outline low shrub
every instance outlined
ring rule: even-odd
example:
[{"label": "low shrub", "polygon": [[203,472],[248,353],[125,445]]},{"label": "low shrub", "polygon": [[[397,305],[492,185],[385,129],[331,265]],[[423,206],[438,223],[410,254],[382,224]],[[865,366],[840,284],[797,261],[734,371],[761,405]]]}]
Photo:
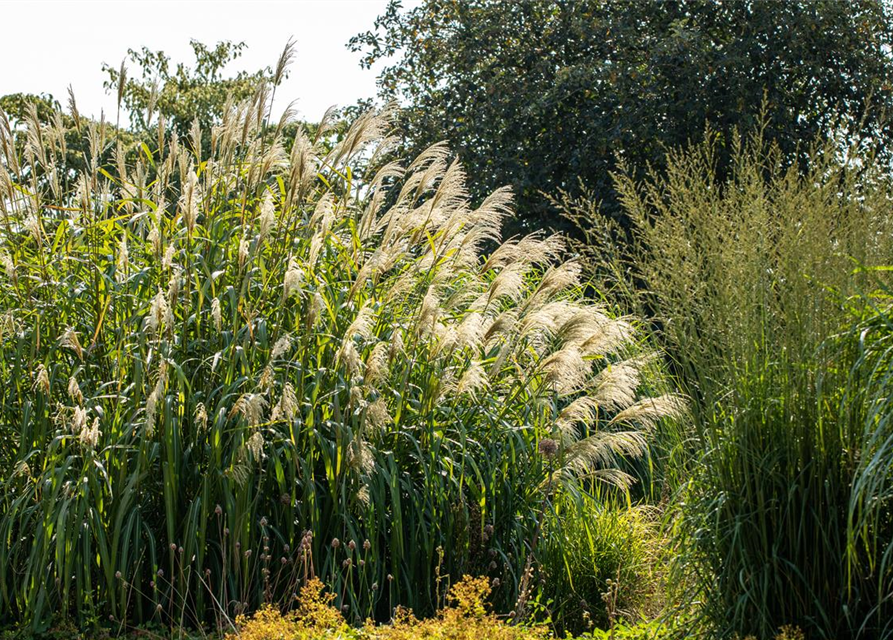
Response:
[{"label": "low shrub", "polygon": [[226,635],[226,640],[296,640],[331,637],[349,638],[359,640],[414,640],[421,637],[433,640],[478,640],[484,637],[496,640],[545,640],[551,636],[544,627],[510,625],[490,612],[487,601],[491,591],[489,579],[465,576],[451,587],[446,597],[448,604],[432,618],[418,619],[408,609],[398,608],[390,624],[378,625],[369,620],[363,627],[355,628],[346,625],[340,612],[333,605],[334,595],[322,593],[323,585],[318,581],[310,581],[301,591],[296,609],[283,614],[274,607],[264,607],[249,617],[242,616],[237,619],[235,631]]}]

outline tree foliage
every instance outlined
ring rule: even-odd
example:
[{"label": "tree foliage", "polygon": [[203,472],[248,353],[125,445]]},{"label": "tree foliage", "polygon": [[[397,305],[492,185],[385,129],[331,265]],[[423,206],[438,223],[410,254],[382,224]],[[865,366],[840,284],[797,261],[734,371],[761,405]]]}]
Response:
[{"label": "tree foliage", "polygon": [[[619,209],[610,176],[620,155],[632,166],[662,165],[665,147],[699,141],[707,123],[727,138],[732,129],[750,129],[765,115],[765,138],[779,144],[789,162],[799,156],[798,143],[841,123],[859,133],[889,137],[892,129],[882,125],[881,111],[891,103],[893,23],[889,7],[880,1],[786,3],[746,0],[719,3],[697,0],[658,2],[586,0],[428,0],[409,11],[393,0],[370,31],[353,37],[348,46],[361,54],[365,68],[390,57],[379,77],[380,96],[401,101],[408,144],[414,151],[446,136],[475,178],[478,199],[496,185],[512,183],[519,197],[519,210],[533,226],[558,224],[541,191],[576,190],[583,179],[612,213]],[[719,157],[720,171],[729,154],[724,151]],[[860,120],[869,102],[876,107]]]},{"label": "tree foliage", "polygon": [[[196,63],[191,67],[181,62],[173,65],[169,56],[162,51],[151,51],[147,46],[139,50],[128,49],[128,59],[139,71],[139,77],[128,78],[126,74],[121,101],[128,112],[132,127],[140,129],[150,126],[145,120],[154,113],[163,115],[181,136],[187,136],[194,120],[198,120],[204,130],[221,119],[228,99],[237,102],[252,98],[261,80],[273,80],[273,71],[268,67],[253,72],[241,71],[232,76],[224,76],[224,70],[227,65],[240,57],[246,44],[242,42],[220,41],[213,48],[196,40],[190,40]],[[109,91],[118,91],[122,70],[106,64],[102,68],[109,76],[103,87]]]}]

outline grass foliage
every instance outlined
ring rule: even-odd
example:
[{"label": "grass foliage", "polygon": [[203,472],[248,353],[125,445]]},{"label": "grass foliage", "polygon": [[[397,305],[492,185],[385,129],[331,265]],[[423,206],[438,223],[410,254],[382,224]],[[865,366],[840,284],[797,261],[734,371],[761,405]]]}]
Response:
[{"label": "grass foliage", "polygon": [[660,568],[657,508],[642,505],[628,509],[611,501],[580,501],[558,499],[547,519],[547,532],[539,557],[545,582],[543,597],[554,616],[559,613],[565,631],[580,634],[598,628],[608,629],[620,620],[640,620],[654,617],[663,586],[659,577]]},{"label": "grass foliage", "polygon": [[[399,603],[422,613],[437,609],[452,578],[468,573],[494,579],[494,601],[507,611],[527,587],[525,561],[535,549],[547,501],[560,492],[582,499],[596,486],[623,487],[632,479],[623,460],[645,455],[649,433],[661,419],[682,413],[681,399],[665,392],[651,355],[637,342],[632,324],[583,297],[578,263],[561,261],[562,239],[537,235],[500,243],[499,226],[510,213],[510,194],[499,189],[477,208],[469,207],[463,171],[438,144],[407,165],[380,161],[390,146],[388,114],[364,114],[335,142],[326,137],[327,125],[284,139],[288,113],[278,127],[268,124],[270,88],[262,85],[251,101],[228,105],[220,125],[179,138],[154,119],[148,135],[126,141],[106,124],[55,114],[49,119],[0,120],[0,257],[4,273],[0,288],[0,603],[4,617],[44,628],[52,615],[72,616],[83,626],[110,619],[117,628],[148,621],[170,624],[216,622],[221,628],[264,603],[286,603],[314,575],[324,581],[348,619],[387,618]],[[73,131],[89,142],[83,170],[65,170],[66,138]]]},{"label": "grass foliage", "polygon": [[641,289],[629,297],[653,315],[693,406],[696,435],[685,473],[691,477],[677,498],[674,512],[679,578],[709,628],[721,638],[743,633],[770,638],[784,624],[794,624],[816,638],[881,637],[890,633],[893,532],[890,525],[890,470],[893,466],[893,448],[890,444],[889,365],[889,295],[881,289],[890,271],[876,268],[893,263],[893,213],[890,177],[867,150],[845,149],[834,139],[812,151],[808,167],[785,167],[778,152],[757,137],[733,141],[734,169],[726,182],[715,180],[716,141],[670,154],[667,176],[638,181],[621,174],[616,181],[633,228],[634,246],[630,259],[602,259],[600,267],[621,290]]}]

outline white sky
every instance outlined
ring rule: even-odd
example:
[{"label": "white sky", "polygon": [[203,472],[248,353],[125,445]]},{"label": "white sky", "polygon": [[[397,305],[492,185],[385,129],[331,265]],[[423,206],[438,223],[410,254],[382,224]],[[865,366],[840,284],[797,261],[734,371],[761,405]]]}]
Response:
[{"label": "white sky", "polygon": [[[360,55],[347,50],[346,43],[354,34],[371,29],[376,16],[384,12],[388,0],[105,0],[78,1],[41,0],[0,0],[0,24],[4,25],[0,39],[0,96],[12,93],[50,93],[65,106],[67,102],[67,85],[72,84],[80,112],[97,117],[102,108],[111,119],[116,111],[115,98],[103,90],[102,62],[118,67],[129,48],[163,50],[173,62],[193,63],[189,39],[196,39],[210,46],[220,40],[244,41],[247,45],[241,57],[229,65],[226,71],[253,70],[274,65],[290,36],[296,40],[296,55],[290,67],[290,76],[277,91],[274,114],[295,98],[299,116],[315,122],[330,105],[345,106],[374,95],[376,71],[359,68]],[[416,6],[420,0],[407,0],[403,7]]]}]

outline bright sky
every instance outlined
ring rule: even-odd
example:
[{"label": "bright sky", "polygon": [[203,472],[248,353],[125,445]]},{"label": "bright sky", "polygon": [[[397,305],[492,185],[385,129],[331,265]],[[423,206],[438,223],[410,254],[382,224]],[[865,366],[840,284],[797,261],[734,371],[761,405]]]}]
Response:
[{"label": "bright sky", "polygon": [[[209,45],[221,40],[244,41],[248,48],[226,69],[234,71],[273,67],[290,36],[296,40],[296,52],[289,79],[277,90],[275,113],[295,98],[300,117],[316,121],[330,105],[344,106],[375,94],[375,71],[359,68],[359,54],[348,51],[345,45],[354,34],[371,29],[375,18],[384,11],[388,0],[152,0],[90,0],[0,0],[0,23],[5,24],[0,42],[0,95],[15,93],[50,93],[65,106],[67,102],[67,85],[72,84],[80,112],[98,117],[101,108],[113,119],[116,99],[103,90],[102,62],[118,68],[128,48],[162,50],[175,62],[193,62],[189,39],[196,39]],[[417,5],[419,0],[404,1],[405,8]]]}]

